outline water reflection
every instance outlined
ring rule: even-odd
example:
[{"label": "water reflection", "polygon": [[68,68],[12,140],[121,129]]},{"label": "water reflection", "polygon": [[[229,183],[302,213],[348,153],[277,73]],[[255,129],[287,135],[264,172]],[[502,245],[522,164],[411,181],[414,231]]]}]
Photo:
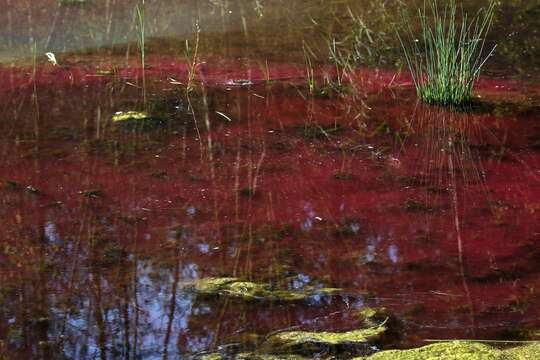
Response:
[{"label": "water reflection", "polygon": [[[222,347],[231,352],[255,349],[266,334],[284,329],[348,330],[359,326],[355,312],[367,305],[388,306],[405,324],[403,345],[419,344],[425,336],[496,337],[510,326],[533,326],[539,297],[533,292],[539,271],[534,243],[538,236],[537,185],[538,151],[529,146],[537,121],[536,115],[512,106],[513,117],[497,116],[495,110],[462,113],[428,107],[407,106],[384,91],[361,92],[371,109],[358,116],[347,99],[307,99],[298,83],[251,85],[228,90],[208,83],[207,102],[195,97],[190,111],[175,112],[179,95],[158,79],[150,81],[149,102],[171,120],[154,127],[116,127],[109,119],[120,108],[141,106],[140,91],[113,78],[93,83],[67,81],[52,85],[37,81],[39,109],[55,108],[36,117],[33,86],[10,86],[0,105],[13,118],[0,124],[2,155],[0,164],[2,233],[0,257],[0,341],[7,353],[42,359],[61,354],[69,358],[183,358]],[[204,298],[186,290],[185,285],[197,279],[232,276],[269,285],[273,289],[303,291],[310,288],[341,287],[340,296],[314,295],[295,303],[235,300],[226,297]],[[225,121],[216,111],[234,114],[234,121]],[[410,90],[398,90],[406,100],[415,96]]]}]

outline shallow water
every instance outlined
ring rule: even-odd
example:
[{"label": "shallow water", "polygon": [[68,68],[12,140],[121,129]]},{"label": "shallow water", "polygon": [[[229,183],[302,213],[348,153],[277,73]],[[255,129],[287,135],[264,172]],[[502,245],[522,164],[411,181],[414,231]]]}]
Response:
[{"label": "shallow water", "polygon": [[[62,7],[55,2],[40,1],[27,6],[10,4],[10,26],[0,34],[13,42],[5,48],[10,62],[0,68],[0,108],[5,119],[0,123],[0,240],[0,355],[18,358],[190,358],[219,349],[230,354],[257,349],[268,334],[287,329],[315,331],[344,331],[359,327],[358,311],[366,307],[386,307],[399,319],[399,337],[379,347],[412,347],[433,339],[530,340],[538,336],[540,251],[540,89],[533,77],[538,63],[532,47],[521,47],[539,34],[518,32],[523,23],[513,23],[515,38],[493,30],[501,49],[528,49],[494,59],[475,91],[480,97],[472,111],[459,112],[418,104],[408,74],[395,72],[392,50],[377,57],[383,66],[361,66],[353,78],[354,88],[343,96],[316,97],[309,95],[302,58],[302,35],[315,46],[322,44],[318,31],[335,27],[346,5],[340,2],[288,2],[288,6],[255,2],[193,2],[176,8],[172,2],[148,2],[149,36],[146,68],[141,70],[133,19],[133,3],[108,1],[108,18],[92,3]],[[311,287],[342,288],[338,296],[315,295],[301,301],[288,302],[201,297],[186,289],[186,284],[209,277],[235,277],[299,292]],[[184,33],[194,46],[193,27],[177,17],[200,15],[201,45],[193,92],[185,94],[189,66],[184,55]],[[105,18],[122,34],[90,44],[83,28],[72,25],[82,16],[105,35]],[[502,18],[521,17],[532,26],[539,4],[523,1],[504,6]],[[146,122],[112,122],[115,112],[146,111],[154,118]],[[29,40],[21,19],[29,19],[38,42],[35,63],[23,44]],[[314,16],[309,27],[292,15],[305,8]],[[48,63],[41,50],[54,50],[60,65]],[[51,17],[58,17],[52,36],[44,36]],[[315,66],[317,78],[333,71],[322,64]]]}]

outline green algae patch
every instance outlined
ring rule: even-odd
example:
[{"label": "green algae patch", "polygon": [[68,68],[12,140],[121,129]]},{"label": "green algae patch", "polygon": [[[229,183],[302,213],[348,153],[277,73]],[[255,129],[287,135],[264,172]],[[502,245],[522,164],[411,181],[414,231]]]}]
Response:
[{"label": "green algae patch", "polygon": [[112,117],[112,121],[116,123],[145,120],[149,120],[151,119],[150,115],[146,112],[128,111],[124,111],[126,112],[116,112]]},{"label": "green algae patch", "polygon": [[371,353],[373,344],[383,335],[386,329],[383,325],[375,328],[362,329],[345,332],[312,332],[298,331],[282,332],[277,334],[271,335],[262,347],[270,353],[283,354],[300,354],[304,355],[327,354],[338,354],[342,355],[347,354],[354,355]]},{"label": "green algae patch", "polygon": [[165,114],[143,111],[120,111],[112,115],[112,123],[120,128],[127,129],[132,129],[134,128],[147,131],[159,128],[171,122],[171,118]]},{"label": "green algae patch", "polygon": [[503,350],[498,349],[484,344],[465,341],[453,341],[434,344],[418,348],[406,350],[390,350],[380,352],[368,357],[364,357],[356,358],[356,360],[433,360],[443,359],[464,360],[531,360],[540,358],[540,341],[529,345]]},{"label": "green algae patch", "polygon": [[200,296],[207,297],[228,297],[246,300],[288,301],[300,301],[312,296],[321,295],[331,296],[339,294],[340,289],[307,287],[301,292],[282,290],[273,290],[267,284],[263,284],[246,281],[236,278],[224,277],[226,278],[211,278],[201,279],[185,286],[184,288],[195,293]]}]

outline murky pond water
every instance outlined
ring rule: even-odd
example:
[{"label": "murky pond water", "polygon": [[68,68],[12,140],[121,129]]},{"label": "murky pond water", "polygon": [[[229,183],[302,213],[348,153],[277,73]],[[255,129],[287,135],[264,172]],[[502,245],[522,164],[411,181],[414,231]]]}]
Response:
[{"label": "murky pond water", "polygon": [[[266,344],[273,334],[291,330],[346,332],[365,325],[359,315],[366,308],[387,308],[395,322],[391,336],[359,353],[423,345],[434,339],[537,340],[540,315],[540,98],[538,50],[539,1],[509,1],[499,7],[490,41],[499,45],[475,91],[479,99],[470,111],[455,111],[419,103],[392,33],[396,4],[347,1],[186,1],[145,1],[145,66],[141,68],[140,27],[134,1],[8,1],[0,19],[0,108],[3,115],[0,129],[0,358],[112,359],[195,358],[218,351],[227,358],[246,351],[272,352]],[[351,24],[348,9],[364,16],[371,35],[357,67],[347,78],[347,91],[310,94],[303,49],[311,49],[315,81],[338,76],[340,70],[328,65],[327,42],[332,34],[342,38]],[[241,290],[223,287],[204,292],[200,281],[224,278],[244,280]],[[473,11],[488,2],[467,1],[464,8]],[[347,359],[354,353],[337,354]]]}]

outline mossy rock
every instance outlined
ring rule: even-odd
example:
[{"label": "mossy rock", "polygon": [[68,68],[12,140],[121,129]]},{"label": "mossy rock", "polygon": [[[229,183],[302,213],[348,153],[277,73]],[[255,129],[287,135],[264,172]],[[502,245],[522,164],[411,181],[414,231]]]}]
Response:
[{"label": "mossy rock", "polygon": [[345,332],[314,332],[298,331],[282,332],[277,334],[271,335],[262,347],[262,350],[268,353],[283,354],[299,354],[308,356],[338,354],[342,355],[365,355],[373,352],[373,344],[383,335],[386,329],[383,325],[375,328],[362,329]]},{"label": "mossy rock", "polygon": [[281,355],[268,355],[249,353],[241,353],[236,356],[235,359],[240,360],[303,360],[308,359],[308,358],[298,355],[285,355],[287,354]]},{"label": "mossy rock", "polygon": [[287,301],[299,301],[304,300],[312,296],[321,295],[325,295],[329,296],[339,294],[340,289],[328,288],[322,288],[318,289],[313,287],[307,287],[301,292],[281,290],[272,290],[268,285],[246,281],[236,278],[226,278],[211,278],[201,279],[185,286],[185,289],[192,291],[200,296],[207,297],[218,297],[218,296],[235,298],[245,300]]},{"label": "mossy rock", "polygon": [[383,351],[368,357],[357,358],[354,360],[441,360],[445,359],[460,360],[531,360],[540,358],[540,342],[525,346],[504,350],[500,350],[485,344],[465,341],[454,341],[438,343],[418,348],[406,350],[393,350]]},{"label": "mossy rock", "polygon": [[[281,355],[273,355],[250,353],[241,353],[234,356],[234,359],[239,360],[307,360],[308,358],[298,355],[289,355],[285,354]],[[225,355],[218,353],[212,353],[196,358],[202,360],[222,360],[231,359],[231,355]]]},{"label": "mossy rock", "polygon": [[540,342],[536,342],[529,345],[509,349],[502,351],[503,359],[514,360],[535,360],[540,358]]}]

